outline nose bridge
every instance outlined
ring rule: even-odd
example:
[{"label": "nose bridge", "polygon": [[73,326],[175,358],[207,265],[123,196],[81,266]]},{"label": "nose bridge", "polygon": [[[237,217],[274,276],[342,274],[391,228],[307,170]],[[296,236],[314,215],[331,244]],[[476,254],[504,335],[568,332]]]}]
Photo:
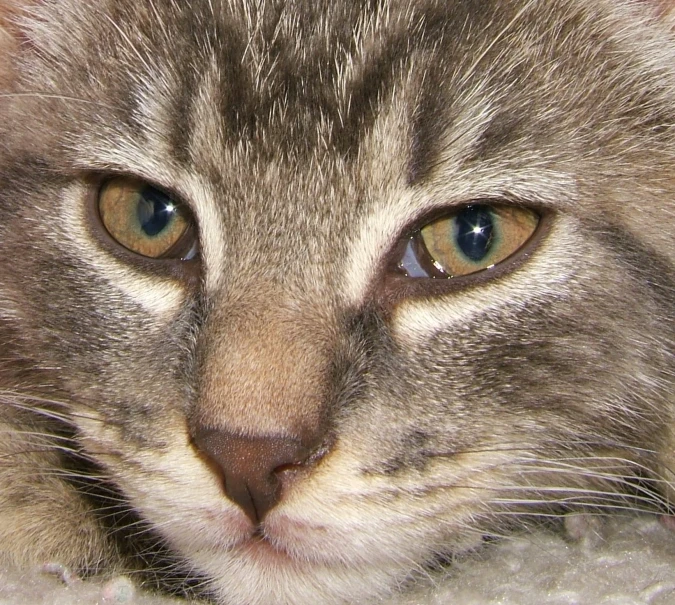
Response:
[{"label": "nose bridge", "polygon": [[290,304],[280,292],[262,292],[252,300],[250,296],[236,304],[225,305],[211,318],[201,370],[200,395],[194,416],[199,424],[247,436],[291,437],[302,442],[315,442],[323,428],[329,387],[331,331],[322,312],[313,304]]},{"label": "nose bridge", "polygon": [[209,339],[204,345],[200,392],[191,420],[191,432],[194,445],[215,468],[222,481],[225,494],[257,525],[282,497],[283,485],[295,471],[315,464],[326,452],[326,412],[329,395],[330,369],[330,322],[322,321],[316,305],[288,304],[281,295],[266,292],[253,299],[250,291],[244,303],[224,305],[212,316],[207,331]]}]

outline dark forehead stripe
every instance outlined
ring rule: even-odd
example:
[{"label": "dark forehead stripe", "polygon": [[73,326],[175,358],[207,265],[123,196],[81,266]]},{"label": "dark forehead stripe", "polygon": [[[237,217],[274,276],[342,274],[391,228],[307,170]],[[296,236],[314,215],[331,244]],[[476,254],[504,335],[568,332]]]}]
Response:
[{"label": "dark forehead stripe", "polygon": [[[87,63],[68,73],[69,81],[80,78],[84,97],[91,86],[85,79],[102,83],[113,99],[105,99],[127,115],[107,122],[125,126],[135,140],[139,130],[156,128],[140,110],[146,101],[143,82],[170,73],[165,101],[170,114],[162,126],[178,161],[190,163],[189,151],[203,83],[215,63],[218,67],[219,93],[207,101],[223,127],[226,146],[246,142],[257,155],[300,157],[315,154],[327,140],[329,150],[352,158],[379,115],[401,87],[403,74],[411,73],[413,91],[407,110],[411,125],[409,182],[421,180],[442,154],[439,146],[450,144],[443,136],[455,124],[462,126],[462,107],[488,97],[498,109],[487,125],[472,158],[468,150],[464,156],[477,162],[496,154],[508,144],[527,140],[533,131],[549,134],[536,142],[558,141],[558,116],[534,126],[538,106],[545,105],[550,117],[551,97],[541,96],[564,85],[609,72],[583,55],[583,27],[574,27],[570,14],[590,16],[593,11],[570,2],[531,2],[460,0],[374,0],[322,2],[315,0],[271,0],[261,3],[196,0],[189,3],[155,0],[151,3],[114,0],[102,7],[100,22],[79,24],[93,51],[85,53]],[[570,30],[563,40],[551,42],[548,57],[556,59],[556,70],[541,69],[543,41],[551,38],[548,25],[565,14]],[[591,107],[607,101],[605,87],[582,87]],[[635,113],[659,104],[624,93]],[[619,92],[628,87],[651,91],[650,82],[630,82],[612,89]],[[613,54],[616,82],[629,61]],[[549,73],[562,73],[560,82],[537,81]],[[564,71],[562,57],[569,63]]]},{"label": "dark forehead stripe", "polygon": [[187,10],[166,9],[173,13],[165,18],[169,36],[177,42],[167,50],[165,37],[152,36],[153,55],[173,69],[178,77],[178,87],[172,100],[172,130],[170,139],[178,159],[187,160],[194,105],[198,101],[201,81],[211,76],[213,61],[218,65],[220,97],[211,100],[222,121],[227,141],[232,144],[242,141],[252,142],[258,151],[311,153],[318,143],[319,124],[327,123],[332,148],[346,156],[355,152],[364,133],[368,131],[414,49],[433,41],[430,31],[440,18],[410,7],[394,17],[385,17],[379,2],[336,3],[328,7],[302,1],[294,4],[269,2],[262,6],[259,13],[249,7],[250,14],[239,14],[235,8],[222,6],[212,14],[208,4],[200,4]]},{"label": "dark forehead stripe", "polygon": [[[611,226],[604,222],[593,230],[599,241],[612,250],[614,257],[623,260],[623,266],[635,280],[648,287],[664,312],[666,320],[673,311],[673,293],[675,293],[675,272],[669,259],[658,250],[647,247],[633,235],[624,229]],[[675,338],[675,322],[669,321],[663,324],[664,335]]]},{"label": "dark forehead stripe", "polygon": [[[166,70],[176,82],[171,91],[168,138],[177,160],[188,163],[191,132],[195,130],[195,103],[202,102],[201,85],[205,77],[211,77],[214,61],[219,71],[219,94],[208,100],[222,122],[226,144],[250,142],[257,153],[302,155],[314,152],[320,143],[320,124],[327,124],[330,148],[347,157],[354,155],[406,70],[424,76],[424,89],[416,91],[418,107],[409,107],[409,115],[414,127],[410,181],[418,178],[434,156],[441,115],[451,120],[448,70],[461,69],[469,54],[466,49],[489,35],[490,26],[497,31],[513,17],[514,6],[509,2],[499,8],[472,0],[449,2],[393,2],[370,0],[324,3],[307,0],[269,2],[258,4],[196,1],[188,5],[171,2],[135,3],[113,2],[111,19],[122,34],[117,44],[130,46],[127,61],[137,53],[146,58],[150,69]],[[143,101],[143,94],[132,95],[144,76],[134,72],[117,83],[115,94],[120,103],[132,115]],[[150,72],[145,78],[158,77]]]}]

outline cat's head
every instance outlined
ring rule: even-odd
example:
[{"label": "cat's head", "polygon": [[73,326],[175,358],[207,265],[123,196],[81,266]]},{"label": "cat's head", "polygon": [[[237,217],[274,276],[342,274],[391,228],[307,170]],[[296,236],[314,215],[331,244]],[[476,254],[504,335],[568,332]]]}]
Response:
[{"label": "cat's head", "polygon": [[608,0],[401,2],[168,2],[54,0],[9,9],[0,115],[0,312],[7,387],[22,393],[51,393],[82,447],[184,564],[176,574],[198,573],[226,603],[356,602],[424,573],[424,567],[506,524],[517,513],[553,512],[630,502],[614,492],[632,492],[638,507],[646,479],[656,484],[673,481],[673,300],[675,253],[675,45],[652,7]]}]

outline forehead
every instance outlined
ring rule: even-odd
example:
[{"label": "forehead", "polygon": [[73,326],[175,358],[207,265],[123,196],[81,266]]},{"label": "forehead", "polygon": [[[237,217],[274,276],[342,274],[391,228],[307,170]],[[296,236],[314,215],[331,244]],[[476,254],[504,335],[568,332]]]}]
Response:
[{"label": "forehead", "polygon": [[[360,212],[392,217],[378,238],[382,247],[429,203],[460,203],[484,195],[518,198],[519,186],[537,199],[545,197],[516,175],[531,168],[545,184],[579,166],[579,145],[585,146],[585,157],[623,143],[615,131],[641,127],[646,113],[669,103],[645,98],[654,89],[618,36],[619,25],[610,23],[607,6],[572,0],[325,1],[303,0],[252,3],[202,0],[192,2],[111,0],[92,7],[86,14],[43,4],[50,35],[35,27],[35,44],[40,47],[46,84],[59,93],[92,101],[50,111],[62,118],[73,163],[84,168],[134,173],[215,207],[208,215],[221,218],[241,245],[262,255],[272,240],[287,260],[312,254],[330,249],[334,258],[340,257],[342,234],[348,227],[358,236]],[[294,228],[305,229],[305,238],[292,238]],[[415,196],[415,191],[436,186],[435,192]]]},{"label": "forehead", "polygon": [[361,143],[375,128],[379,116],[399,100],[406,105],[399,118],[414,123],[413,141],[415,157],[411,172],[416,177],[438,129],[459,120],[466,105],[503,105],[523,89],[530,95],[537,93],[530,71],[543,68],[547,61],[574,60],[585,33],[567,4],[557,9],[566,13],[566,44],[560,45],[550,33],[557,3],[468,1],[428,2],[369,1],[236,3],[200,0],[188,4],[165,1],[138,3],[117,0],[94,7],[84,15],[57,15],[55,29],[63,48],[51,50],[69,58],[59,63],[71,87],[98,85],[129,129],[161,131],[175,157],[185,162],[193,159],[201,137],[210,141],[208,157],[218,145],[231,149],[241,145],[259,158],[316,156],[326,149],[345,158],[356,157]]},{"label": "forehead", "polygon": [[40,71],[52,85],[89,97],[102,94],[117,113],[107,117],[101,104],[97,116],[132,136],[158,131],[174,157],[184,163],[209,157],[220,150],[246,150],[249,159],[320,157],[325,150],[347,160],[355,157],[383,114],[390,117],[395,106],[402,128],[401,136],[407,136],[410,180],[423,176],[439,150],[435,142],[451,129],[470,131],[473,124],[486,132],[473,156],[483,158],[494,145],[514,139],[532,122],[557,109],[561,115],[595,107],[621,79],[632,86],[636,73],[619,77],[627,61],[628,34],[608,17],[611,11],[602,1],[595,8],[576,0],[445,0],[318,0],[280,0],[260,3],[196,0],[188,4],[162,0],[145,3],[111,0],[80,10],[69,2],[39,6],[44,18],[33,22],[31,37],[43,61]]}]

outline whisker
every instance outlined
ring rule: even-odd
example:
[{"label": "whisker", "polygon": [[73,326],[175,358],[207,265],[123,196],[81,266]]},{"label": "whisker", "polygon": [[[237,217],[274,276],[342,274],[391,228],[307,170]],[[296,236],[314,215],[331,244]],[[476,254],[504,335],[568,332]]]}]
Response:
[{"label": "whisker", "polygon": [[[78,419],[91,420],[108,424],[119,424],[111,422],[107,419],[104,420],[96,416],[82,414],[81,412],[74,412],[70,411],[67,413],[58,412],[54,410],[43,407],[38,407],[19,402],[15,398],[7,402],[10,406],[24,411],[72,425],[74,425],[74,419]],[[45,400],[40,400],[41,402],[54,403],[63,406],[69,405],[62,402],[56,402]]]},{"label": "whisker", "polygon": [[0,93],[0,98],[21,98],[25,97],[30,98],[42,98],[50,100],[59,100],[79,103],[102,107],[112,110],[118,110],[118,108],[112,105],[100,101],[76,97],[60,94],[40,92],[41,91],[23,91],[25,92]]}]

